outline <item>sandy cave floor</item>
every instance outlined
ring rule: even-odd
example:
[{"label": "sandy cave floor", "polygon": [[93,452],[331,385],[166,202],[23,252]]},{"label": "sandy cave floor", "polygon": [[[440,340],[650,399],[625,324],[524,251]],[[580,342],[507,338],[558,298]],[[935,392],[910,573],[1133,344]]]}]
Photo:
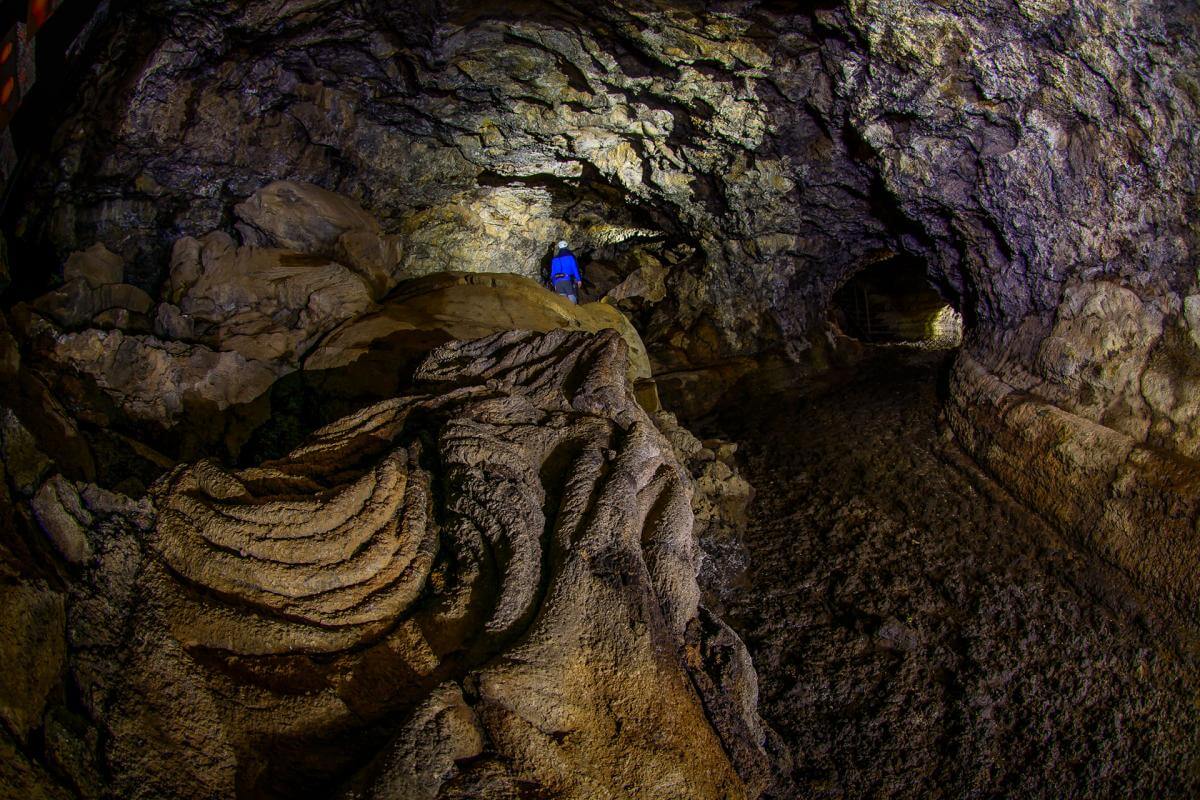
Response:
[{"label": "sandy cave floor", "polygon": [[744,590],[734,593],[728,609],[731,623],[743,634],[760,674],[761,711],[787,744],[799,794],[822,798],[937,797],[1200,797],[1200,677],[1194,645],[1169,623],[1170,612],[1135,594],[1116,572],[1073,548],[971,466],[937,425],[938,387],[949,354],[889,348],[880,352],[845,382],[802,397],[775,397],[723,417],[713,430],[740,442],[745,473],[757,490],[747,542],[751,563]]}]

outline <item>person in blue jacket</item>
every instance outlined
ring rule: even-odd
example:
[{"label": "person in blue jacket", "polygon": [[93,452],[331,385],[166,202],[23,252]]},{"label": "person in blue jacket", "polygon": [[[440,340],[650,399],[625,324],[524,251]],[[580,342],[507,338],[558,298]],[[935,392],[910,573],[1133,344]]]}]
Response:
[{"label": "person in blue jacket", "polygon": [[578,292],[581,280],[578,264],[575,256],[569,248],[567,241],[559,241],[558,250],[551,263],[550,272],[550,282],[555,292],[567,298],[573,303],[578,303]]}]

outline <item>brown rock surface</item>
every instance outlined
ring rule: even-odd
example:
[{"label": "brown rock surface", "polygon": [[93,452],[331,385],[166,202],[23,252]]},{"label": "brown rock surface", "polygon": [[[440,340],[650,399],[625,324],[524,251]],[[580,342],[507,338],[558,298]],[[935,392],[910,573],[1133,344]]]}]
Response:
[{"label": "brown rock surface", "polygon": [[137,556],[139,516],[112,504],[96,518],[105,536],[98,562],[77,594],[71,634],[76,645],[128,630],[122,662],[88,659],[83,680],[109,732],[106,756],[118,792],[127,797],[281,797],[336,785],[361,767],[362,753],[380,753],[346,788],[346,797],[462,797],[510,797],[514,793],[583,798],[755,797],[770,779],[752,672],[737,637],[700,608],[690,480],[668,442],[634,400],[627,378],[627,346],[618,334],[556,330],[546,334],[511,332],[438,348],[418,371],[419,393],[376,404],[319,431],[283,459],[233,473],[209,461],[177,468],[150,490],[158,514],[144,556]]},{"label": "brown rock surface", "polygon": [[947,419],[966,450],[1017,496],[1113,564],[1128,572],[1140,585],[1169,599],[1189,621],[1200,622],[1200,468],[1194,460],[1150,447],[1124,433],[1046,402],[1035,394],[1016,389],[963,353],[955,364]]},{"label": "brown rock surface", "polygon": [[[346,792],[403,793],[437,782],[445,798],[536,792],[497,748],[520,752],[554,792],[606,792],[549,778],[557,765],[485,702],[479,652],[452,653],[450,672],[391,664],[448,573],[433,563],[409,617],[380,633],[381,617],[302,628],[318,639],[336,630],[358,643],[350,651],[235,654],[175,634],[123,638],[129,613],[103,610],[138,595],[148,631],[165,630],[172,603],[227,604],[294,626],[317,612],[280,589],[275,568],[230,579],[226,553],[187,577],[155,564],[157,584],[140,584],[140,536],[121,534],[125,511],[67,513],[70,477],[140,493],[175,459],[214,455],[246,465],[285,454],[320,425],[396,393],[431,347],[518,326],[539,330],[608,327],[505,279],[452,277],[453,287],[387,299],[401,279],[447,269],[537,277],[553,241],[566,237],[583,257],[586,298],[610,297],[638,330],[634,375],[660,381],[632,387],[648,409],[663,401],[689,423],[849,361],[862,351],[827,325],[830,298],[868,265],[908,257],[966,320],[964,349],[945,396],[949,426],[975,461],[1073,541],[1173,602],[1179,618],[1197,622],[1200,427],[1199,142],[1200,10],[1185,0],[1062,0],[689,3],[678,0],[350,3],[333,0],[148,0],[100,4],[60,75],[71,103],[28,104],[13,139],[25,150],[5,194],[3,229],[14,256],[0,258],[0,402],[15,413],[0,438],[5,458],[36,457],[4,468],[2,523],[38,535],[27,565],[69,585],[80,570],[97,577],[89,610],[113,622],[75,651],[80,684],[32,746],[15,748],[58,776],[108,774],[85,758],[104,741],[129,786],[165,759],[197,770],[190,791],[219,797],[273,786],[275,766],[303,752],[293,783],[327,794],[344,775],[361,776]],[[721,734],[733,762],[760,734],[744,714],[754,695],[736,637],[699,611],[685,633],[690,677],[709,718],[741,719],[747,735]],[[710,531],[737,530],[744,493],[728,453],[671,436]],[[829,645],[907,653],[922,631],[889,611],[877,621],[818,598],[763,624],[786,639],[805,614],[828,615],[832,628],[872,629],[865,644],[836,629]],[[854,499],[826,492],[810,540],[773,543],[826,569],[858,553]],[[804,777],[814,793],[869,795],[902,773],[888,755],[861,762],[852,746]],[[118,736],[101,735],[103,686],[128,663],[128,682],[160,687],[184,663],[192,678],[142,706],[124,696]],[[803,641],[779,659],[797,692],[845,698],[848,719],[877,699],[811,680]],[[952,718],[930,746],[955,740],[958,721],[974,712],[942,658],[929,658],[925,697],[949,697]],[[1024,766],[1056,740],[1010,737],[1023,793],[1075,783]],[[975,546],[917,587],[930,602],[972,580]],[[437,472],[439,410],[423,406],[411,424],[425,435],[410,474]],[[542,365],[502,373],[487,390],[545,399]],[[229,489],[228,464],[184,468],[192,501]],[[320,485],[342,499],[386,478],[378,460]],[[922,557],[887,521],[866,526],[868,547]],[[910,718],[834,736],[887,739],[928,717],[916,701]],[[541,719],[556,748],[581,747],[607,765],[604,748]],[[1071,777],[1106,763],[1102,745],[1053,762]],[[1103,650],[1098,635],[1073,652],[1134,665],[1133,649]],[[905,338],[929,319],[919,307],[885,320]],[[195,725],[164,735],[160,722],[192,700]],[[949,633],[929,647],[959,657],[972,638]],[[353,569],[399,568],[377,551],[360,552]],[[919,788],[932,795],[960,776],[941,772]],[[741,558],[697,527],[723,564]],[[831,683],[846,680],[833,656],[818,664]],[[721,574],[705,575],[705,590],[724,604]],[[1111,684],[1138,696],[1134,666]],[[864,495],[861,469],[833,473]],[[983,606],[1002,616],[1010,608],[999,589]],[[630,640],[625,666],[642,668],[640,642]],[[1136,787],[1190,793],[1178,783],[1141,781]],[[333,560],[317,571],[358,586]],[[819,752],[828,720],[814,713],[813,740]],[[259,711],[229,719],[227,697]],[[720,662],[728,672],[704,678],[696,664]],[[680,696],[668,662],[664,703]],[[902,505],[926,500],[890,482]],[[41,784],[34,764],[18,794]],[[870,598],[869,580],[842,593]],[[623,561],[636,575],[653,557]],[[364,773],[362,757],[391,753]],[[902,451],[892,463],[928,465]],[[275,502],[281,486],[253,486]],[[1067,609],[1091,608],[1069,591]],[[581,597],[603,595],[580,578]],[[238,645],[273,639],[242,634]]]},{"label": "brown rock surface", "polygon": [[17,492],[25,496],[31,496],[40,485],[52,467],[52,463],[48,457],[40,451],[33,435],[10,408],[0,408],[0,459],[7,468],[8,478]]},{"label": "brown rock surface", "polygon": [[295,365],[321,336],[343,321],[362,313],[371,306],[371,289],[363,278],[345,267],[321,257],[283,250],[236,246],[231,237],[217,231],[198,240],[185,238],[175,244],[170,278],[164,294],[179,311],[159,309],[160,319],[167,313],[173,321],[171,328],[186,324],[189,338],[221,351],[234,351],[250,360],[272,361]]},{"label": "brown rock surface", "polygon": [[85,533],[93,521],[92,516],[84,506],[78,492],[72,482],[58,474],[44,483],[33,498],[31,504],[34,515],[46,536],[62,558],[70,564],[81,565],[91,556],[91,549]]},{"label": "brown rock surface", "polygon": [[265,186],[245,201],[234,207],[234,213],[245,224],[253,227],[265,240],[256,244],[314,254],[331,253],[342,235],[352,231],[380,232],[380,224],[353,200],[310,184],[291,181],[278,181]]},{"label": "brown rock surface", "polygon": [[509,272],[537,280],[543,267],[547,265],[553,243],[568,234],[564,222],[554,214],[554,197],[545,187],[486,187],[454,197],[452,201],[419,211],[406,219],[402,227],[405,240],[404,275],[412,277],[447,271],[459,271],[483,273]]},{"label": "brown rock surface", "polygon": [[649,381],[651,373],[645,347],[638,332],[622,313],[608,303],[573,304],[533,281],[518,275],[450,272],[431,275],[403,283],[379,309],[348,321],[325,337],[304,362],[305,372],[316,373],[339,370],[352,373],[339,379],[344,383],[373,384],[378,392],[397,388],[399,369],[421,357],[433,346],[450,340],[467,340],[506,330],[552,331],[557,329],[596,332],[609,328],[620,333],[630,353],[628,375],[630,382]]},{"label": "brown rock surface", "polygon": [[696,533],[703,555],[699,578],[705,605],[723,615],[726,601],[736,594],[745,591],[745,571],[748,566],[748,558],[742,543],[754,490],[741,474],[735,458],[738,447],[736,443],[715,439],[701,441],[679,423],[671,412],[660,411],[654,415],[655,424],[670,443],[679,461],[688,471],[692,479],[693,493],[692,504]]},{"label": "brown rock surface", "polygon": [[97,243],[87,250],[74,253],[69,256],[64,266],[64,279],[67,283],[77,279],[82,279],[93,288],[113,284],[124,283],[124,259],[110,251],[101,243]]},{"label": "brown rock surface", "polygon": [[51,693],[61,683],[66,660],[65,628],[66,624],[64,596],[45,587],[27,583],[0,585],[0,671],[5,677],[0,683],[0,718],[16,736],[23,740],[42,724],[42,715]]},{"label": "brown rock surface", "polygon": [[661,261],[651,255],[639,252],[633,257],[634,269],[618,284],[604,295],[616,304],[626,300],[637,299],[647,303],[655,303],[664,299],[667,294],[666,283],[667,271]]},{"label": "brown rock surface", "polygon": [[118,331],[93,330],[57,335],[50,357],[63,368],[70,368],[93,379],[96,387],[107,394],[129,418],[170,426],[184,421],[185,414],[199,406],[210,406],[218,411],[249,403],[266,391],[283,370],[276,365],[244,358],[239,352],[213,350],[203,346],[160,340],[153,336],[126,335]]},{"label": "brown rock surface", "polygon": [[45,769],[29,761],[14,744],[8,741],[6,737],[0,736],[0,791],[13,798],[28,798],[28,800],[67,800],[73,797],[71,792],[58,784],[54,776]]},{"label": "brown rock surface", "polygon": [[385,236],[379,223],[354,200],[307,183],[291,181],[276,181],[262,188],[245,201],[234,207],[234,213],[242,222],[240,228],[244,244],[273,247],[334,259],[356,271],[369,283],[376,297],[381,297],[396,283],[399,274],[401,246],[399,237]]},{"label": "brown rock surface", "polygon": [[[1195,797],[1200,789],[1200,709],[1195,702],[1200,673],[1193,633],[1156,587],[1142,591],[1094,555],[1081,550],[977,469],[939,425],[936,402],[945,355],[888,348],[857,368],[843,383],[803,395],[760,396],[755,404],[721,416],[724,434],[739,440],[744,473],[757,489],[745,538],[752,590],[735,594],[725,614],[746,641],[758,672],[762,715],[779,733],[793,757],[797,789],[784,797],[848,798],[979,797],[1043,798],[1088,797]],[[1013,463],[1033,482],[1044,472],[1042,463]],[[1160,499],[1171,503],[1185,494],[1176,486]],[[1045,490],[1067,494],[1061,483]]]},{"label": "brown rock surface", "polygon": [[76,328],[94,325],[101,327],[149,330],[150,322],[149,315],[155,301],[140,288],[124,283],[124,260],[99,243],[86,250],[71,254],[64,267],[64,285],[33,301],[33,307],[63,327]]}]

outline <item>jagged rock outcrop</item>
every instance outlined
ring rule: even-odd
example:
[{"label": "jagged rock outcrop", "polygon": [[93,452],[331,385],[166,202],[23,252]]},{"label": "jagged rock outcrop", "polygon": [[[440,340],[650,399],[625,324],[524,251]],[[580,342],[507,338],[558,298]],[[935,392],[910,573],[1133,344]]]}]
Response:
[{"label": "jagged rock outcrop", "polygon": [[232,472],[208,460],[174,469],[138,506],[84,490],[93,554],[68,606],[75,675],[90,713],[105,726],[103,764],[122,797],[280,797],[343,785],[344,797],[753,797],[771,780],[752,667],[738,638],[699,605],[690,477],[651,418],[638,406],[626,378],[626,347],[618,334],[556,331],[544,335],[512,332],[438,348],[418,371],[422,392],[373,405],[320,431],[283,459]]}]

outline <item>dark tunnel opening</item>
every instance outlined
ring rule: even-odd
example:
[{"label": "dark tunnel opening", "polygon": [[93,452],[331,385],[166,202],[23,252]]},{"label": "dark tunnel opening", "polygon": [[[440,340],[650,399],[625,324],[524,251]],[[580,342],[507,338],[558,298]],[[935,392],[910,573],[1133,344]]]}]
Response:
[{"label": "dark tunnel opening", "polygon": [[919,346],[935,349],[951,349],[961,345],[963,333],[963,317],[958,308],[940,292],[928,277],[926,265],[921,259],[905,255],[898,255],[873,264],[856,273],[835,292],[829,307],[829,320],[846,335],[866,343]]}]

